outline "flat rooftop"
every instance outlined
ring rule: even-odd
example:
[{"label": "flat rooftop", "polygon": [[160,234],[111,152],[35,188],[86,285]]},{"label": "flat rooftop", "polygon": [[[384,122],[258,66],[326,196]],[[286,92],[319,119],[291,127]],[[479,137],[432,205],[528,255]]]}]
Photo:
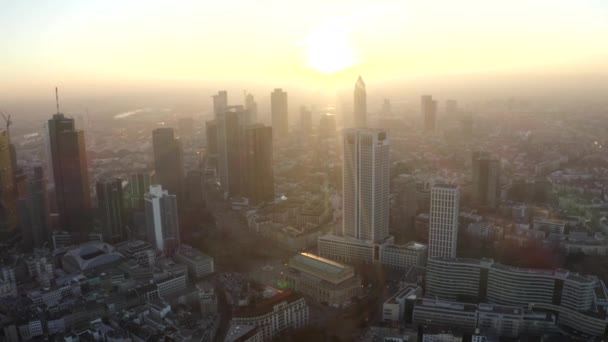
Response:
[{"label": "flat rooftop", "polygon": [[332,274],[336,275],[341,273],[349,267],[343,265],[331,260],[309,253],[300,253],[293,257],[293,260],[297,262],[326,273]]}]

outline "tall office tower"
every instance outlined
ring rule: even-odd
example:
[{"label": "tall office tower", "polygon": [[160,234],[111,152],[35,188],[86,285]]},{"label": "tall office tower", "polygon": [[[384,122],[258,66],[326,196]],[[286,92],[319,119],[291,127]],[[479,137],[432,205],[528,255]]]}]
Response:
[{"label": "tall office tower", "polygon": [[125,221],[126,221],[122,182],[119,178],[109,180],[96,182],[96,193],[98,201],[98,206],[103,225],[102,230],[104,241],[113,244],[123,241],[125,238]]},{"label": "tall office tower", "polygon": [[258,113],[257,103],[255,100],[253,95],[249,93],[249,94],[246,95],[245,100],[245,106],[246,114],[245,116],[244,125],[252,125],[256,123],[257,123],[257,111]]},{"label": "tall office tower", "polygon": [[449,116],[453,116],[457,114],[458,114],[458,103],[456,100],[450,99],[446,101],[446,114]]},{"label": "tall office tower", "polygon": [[355,239],[379,242],[385,239],[389,233],[389,193],[390,171],[390,142],[388,133],[384,130],[366,129],[346,129],[344,133],[343,197],[343,235]]},{"label": "tall office tower", "polygon": [[436,257],[443,257],[452,258],[456,257],[458,226],[460,192],[458,187],[450,185],[434,185],[431,190],[430,224],[429,229],[429,258]]},{"label": "tall office tower", "polygon": [[489,153],[477,151],[473,152],[472,161],[473,201],[478,205],[496,208],[498,204],[500,193],[499,179],[500,173],[500,161],[491,157]]},{"label": "tall office tower", "polygon": [[282,139],[287,137],[288,133],[288,102],[287,93],[280,88],[276,88],[271,94],[271,105],[272,127],[273,133],[275,139]]},{"label": "tall office tower", "polygon": [[353,121],[354,127],[360,128],[362,127],[366,127],[367,101],[366,100],[366,86],[364,82],[360,76],[359,76],[355,85],[354,92],[354,110]]},{"label": "tall office tower", "polygon": [[217,119],[218,115],[221,113],[223,113],[228,105],[227,91],[219,91],[218,94],[212,96],[213,100],[214,118]]},{"label": "tall office tower", "polygon": [[150,185],[154,183],[153,178],[150,173],[136,173],[130,175],[127,186],[123,191],[124,201],[125,208],[131,210],[143,210],[145,205],[144,195],[149,189]]},{"label": "tall office tower", "polygon": [[304,106],[300,106],[300,120],[301,132],[306,135],[308,135],[312,133],[312,113],[309,109]]},{"label": "tall office tower", "polygon": [[191,117],[183,117],[178,119],[178,128],[179,136],[181,137],[185,137],[189,138],[193,137],[194,133],[194,119]]},{"label": "tall office tower", "polygon": [[55,192],[61,228],[74,233],[86,233],[91,207],[91,201],[84,131],[74,129],[74,119],[65,117],[62,113],[57,113],[48,121],[49,135],[53,165],[53,172],[55,183]]},{"label": "tall office tower", "polygon": [[327,113],[322,115],[321,116],[319,122],[319,136],[323,137],[327,137],[336,135],[336,128],[337,130],[335,115]]},{"label": "tall office tower", "polygon": [[149,191],[145,194],[146,208],[146,223],[149,242],[154,245],[156,249],[164,252],[165,254],[170,255],[176,250],[180,242],[178,216],[177,200],[175,195],[170,195],[167,190],[163,190],[162,185],[151,185]]},{"label": "tall office tower", "polygon": [[153,148],[156,177],[157,182],[163,186],[166,190],[180,198],[183,190],[183,179],[184,175],[183,166],[183,155],[181,141],[175,137],[173,128],[158,128],[153,131]]},{"label": "tall office tower", "polygon": [[217,131],[218,142],[217,146],[218,150],[218,172],[220,176],[220,182],[225,194],[232,196],[239,195],[241,191],[242,175],[242,138],[241,134],[243,117],[245,113],[243,106],[228,106],[225,111],[218,116]]},{"label": "tall office tower", "polygon": [[423,95],[421,98],[421,110],[423,118],[424,124],[424,132],[434,132],[436,124],[437,102],[433,100],[431,95]]},{"label": "tall office tower", "polygon": [[218,149],[218,135],[217,122],[216,120],[206,121],[206,134],[207,152],[207,156],[213,160],[217,157]]},{"label": "tall office tower", "polygon": [[11,157],[9,132],[5,130],[1,130],[0,133],[0,236],[9,236],[14,233],[17,223],[17,204],[15,194],[13,166]]},{"label": "tall office tower", "polygon": [[35,167],[32,175],[27,179],[26,202],[28,217],[29,229],[33,247],[40,248],[46,244],[50,245],[51,232],[50,223],[49,201],[47,189],[47,180],[44,175],[42,167]]},{"label": "tall office tower", "polygon": [[272,202],[274,199],[274,177],[272,164],[273,160],[272,127],[263,126],[262,123],[245,129],[244,134],[245,162],[244,185],[247,196],[252,204],[257,204],[263,202]]}]

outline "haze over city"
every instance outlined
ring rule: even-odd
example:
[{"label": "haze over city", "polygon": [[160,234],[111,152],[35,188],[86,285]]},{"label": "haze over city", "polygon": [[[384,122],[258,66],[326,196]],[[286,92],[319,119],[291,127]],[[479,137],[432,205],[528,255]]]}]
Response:
[{"label": "haze over city", "polygon": [[383,342],[606,341],[608,337],[608,107],[608,3],[601,1],[404,0],[400,1],[327,0],[126,1],[27,0],[0,3],[0,341],[132,342],[174,341],[178,342],[347,341]]}]

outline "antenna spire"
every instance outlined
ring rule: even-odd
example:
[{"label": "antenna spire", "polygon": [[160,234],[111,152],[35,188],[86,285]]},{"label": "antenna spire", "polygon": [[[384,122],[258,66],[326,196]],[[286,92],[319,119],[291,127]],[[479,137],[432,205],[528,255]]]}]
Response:
[{"label": "antenna spire", "polygon": [[58,92],[58,88],[57,85],[55,89],[56,95],[56,100],[57,114],[59,114],[60,113],[59,108]]}]

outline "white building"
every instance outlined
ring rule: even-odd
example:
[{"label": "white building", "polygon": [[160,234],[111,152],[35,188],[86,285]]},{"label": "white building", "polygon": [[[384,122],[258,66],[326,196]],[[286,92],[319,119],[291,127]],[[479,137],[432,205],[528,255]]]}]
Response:
[{"label": "white building", "polygon": [[176,249],[179,244],[179,226],[178,219],[177,200],[175,195],[170,195],[167,190],[163,190],[161,185],[151,185],[149,192],[144,195],[146,210],[146,222],[148,233],[148,239],[157,249],[169,254]]},{"label": "white building", "polygon": [[452,258],[456,256],[459,211],[460,191],[456,186],[446,185],[435,185],[431,190],[430,220],[429,229],[429,258],[438,257],[448,257]]},{"label": "white building", "polygon": [[389,234],[388,224],[390,169],[390,142],[388,133],[384,130],[364,129],[349,129],[344,131],[343,197],[343,236],[356,239],[377,242],[383,241]]},{"label": "white building", "polygon": [[383,320],[388,321],[403,322],[405,318],[406,308],[406,302],[412,303],[422,296],[422,289],[420,286],[413,284],[408,284],[403,288],[401,289],[385,302],[383,304]]}]

